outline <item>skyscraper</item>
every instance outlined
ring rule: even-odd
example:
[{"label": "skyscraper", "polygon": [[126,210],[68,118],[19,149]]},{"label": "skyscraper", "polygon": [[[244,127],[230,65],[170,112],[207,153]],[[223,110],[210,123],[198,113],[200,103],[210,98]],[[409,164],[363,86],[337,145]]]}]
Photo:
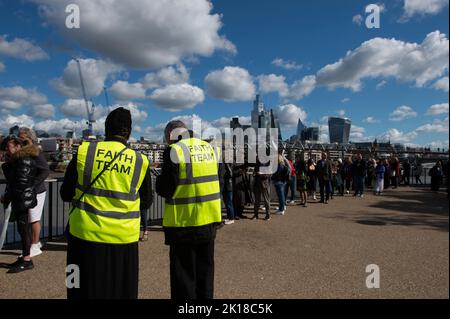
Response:
[{"label": "skyscraper", "polygon": [[307,127],[306,126],[306,124],[305,126],[299,117],[297,128],[297,135],[300,139],[302,135],[302,133]]},{"label": "skyscraper", "polygon": [[303,143],[307,141],[312,142],[317,142],[319,139],[319,128],[317,127],[307,127],[299,118],[297,128],[297,140],[299,140]]},{"label": "skyscraper", "polygon": [[256,130],[259,128],[263,128],[267,129],[267,137],[270,133],[270,128],[278,128],[278,137],[281,141],[281,130],[276,112],[272,110],[268,111],[265,108],[265,106],[259,94],[257,94],[253,104],[253,109],[251,113],[251,127]]},{"label": "skyscraper", "polygon": [[349,139],[351,126],[351,120],[347,118],[329,117],[328,122],[330,143],[348,144],[349,143]]}]

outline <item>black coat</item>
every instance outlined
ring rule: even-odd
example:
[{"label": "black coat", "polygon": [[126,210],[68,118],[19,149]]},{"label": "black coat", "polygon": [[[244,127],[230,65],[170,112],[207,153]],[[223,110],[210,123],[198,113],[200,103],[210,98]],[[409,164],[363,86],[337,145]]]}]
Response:
[{"label": "black coat", "polygon": [[5,204],[11,203],[12,207],[12,211],[16,213],[27,212],[29,208],[33,208],[37,205],[36,190],[35,188],[37,172],[35,159],[39,154],[39,148],[34,145],[28,145],[23,148],[12,156],[10,160],[1,166],[7,181],[7,186],[5,196]]}]

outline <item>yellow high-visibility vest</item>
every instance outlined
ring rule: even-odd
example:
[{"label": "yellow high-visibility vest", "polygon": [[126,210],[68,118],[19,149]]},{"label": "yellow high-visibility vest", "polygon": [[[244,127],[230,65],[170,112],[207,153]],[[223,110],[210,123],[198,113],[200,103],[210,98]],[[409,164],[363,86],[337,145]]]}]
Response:
[{"label": "yellow high-visibility vest", "polygon": [[[125,146],[119,142],[110,141],[106,142],[92,143],[84,142],[78,147],[77,161],[78,183],[72,205],[74,209],[69,219],[70,233],[74,236],[83,240],[102,243],[123,244],[137,242],[139,238],[140,224],[140,207],[139,190],[145,177],[149,164],[148,158],[131,149],[127,149],[110,165],[109,164]],[[79,201],[81,194],[94,179],[103,169],[105,165],[109,167]]]},{"label": "yellow high-visibility vest", "polygon": [[179,166],[179,183],[172,198],[166,199],[163,222],[163,227],[190,227],[201,226],[221,222],[221,208],[220,187],[218,173],[218,152],[208,143],[196,138],[192,138],[182,140],[175,144],[171,145],[171,160],[177,159]]}]

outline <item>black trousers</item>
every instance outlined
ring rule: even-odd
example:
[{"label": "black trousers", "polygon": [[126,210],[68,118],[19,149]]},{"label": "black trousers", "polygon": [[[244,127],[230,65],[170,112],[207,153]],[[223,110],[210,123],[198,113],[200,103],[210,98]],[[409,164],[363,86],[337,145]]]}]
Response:
[{"label": "black trousers", "polygon": [[320,199],[320,200],[322,203],[329,200],[330,195],[331,191],[331,184],[329,180],[324,180],[323,178],[319,178]]},{"label": "black trousers", "polygon": [[124,244],[108,244],[85,241],[75,237],[69,233],[68,239],[67,256],[67,265],[76,265],[79,267],[80,283],[80,288],[67,288],[67,295],[68,299],[137,299],[138,295],[138,278],[139,266],[138,243]]},{"label": "black trousers", "polygon": [[19,212],[15,213],[18,232],[21,238],[22,254],[24,256],[29,256],[30,254],[30,250],[32,242],[31,226],[29,223],[29,218],[28,211],[23,211],[25,212]]},{"label": "black trousers", "polygon": [[190,244],[192,243],[170,244],[170,272],[171,298],[176,300],[197,299],[213,299],[214,291],[214,239],[203,243]]}]

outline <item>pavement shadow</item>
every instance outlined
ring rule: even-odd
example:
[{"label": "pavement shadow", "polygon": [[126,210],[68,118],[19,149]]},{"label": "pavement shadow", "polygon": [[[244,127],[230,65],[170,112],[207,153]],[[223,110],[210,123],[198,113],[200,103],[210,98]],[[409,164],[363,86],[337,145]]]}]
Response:
[{"label": "pavement shadow", "polygon": [[376,226],[387,226],[392,225],[413,226],[447,232],[449,232],[449,204],[446,193],[442,192],[437,193],[422,189],[409,189],[388,192],[379,198],[377,202],[367,205],[367,207],[376,209],[376,211],[366,210],[348,216],[341,214],[333,217],[338,218],[347,218],[361,225]]}]

